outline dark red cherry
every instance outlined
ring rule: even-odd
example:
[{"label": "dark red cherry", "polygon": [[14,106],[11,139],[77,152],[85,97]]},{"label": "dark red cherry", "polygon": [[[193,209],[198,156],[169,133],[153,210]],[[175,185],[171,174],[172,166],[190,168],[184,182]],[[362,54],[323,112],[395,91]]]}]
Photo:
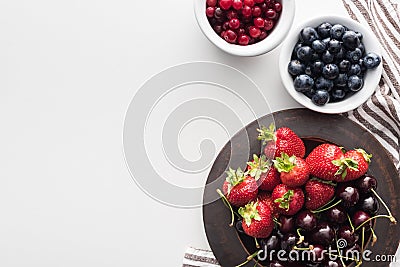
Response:
[{"label": "dark red cherry", "polygon": [[307,210],[301,212],[297,215],[296,222],[297,227],[301,228],[307,231],[311,231],[312,230],[317,226],[317,219],[315,215],[311,212]]}]

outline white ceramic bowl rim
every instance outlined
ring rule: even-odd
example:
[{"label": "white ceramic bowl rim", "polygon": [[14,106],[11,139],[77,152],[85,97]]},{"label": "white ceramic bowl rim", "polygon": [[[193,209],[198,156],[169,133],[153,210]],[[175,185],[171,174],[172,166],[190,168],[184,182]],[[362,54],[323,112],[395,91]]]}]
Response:
[{"label": "white ceramic bowl rim", "polygon": [[263,54],[272,50],[282,43],[289,31],[292,25],[295,13],[295,0],[281,0],[283,8],[277,24],[268,37],[262,41],[251,45],[245,46],[236,45],[228,43],[215,33],[210,24],[205,14],[206,10],[206,0],[194,0],[194,5],[195,15],[200,28],[206,37],[214,44],[222,50],[230,54],[241,56],[254,56]]},{"label": "white ceramic bowl rim", "polygon": [[293,84],[293,80],[287,70],[288,62],[289,64],[294,45],[295,45],[298,40],[299,34],[302,29],[307,26],[315,27],[324,22],[329,22],[332,24],[338,23],[342,24],[350,29],[363,33],[363,42],[367,52],[373,52],[381,56],[381,47],[379,42],[375,35],[371,31],[361,24],[348,17],[336,16],[322,16],[311,18],[292,30],[282,46],[279,63],[280,72],[283,84],[289,93],[297,102],[306,107],[317,112],[333,114],[342,113],[355,109],[367,101],[370,96],[372,95],[379,83],[381,77],[383,66],[382,62],[376,69],[368,70],[365,76],[363,88],[352,96],[342,101],[333,103],[329,103],[323,106],[318,106],[312,103],[310,99],[302,93],[295,91]]}]

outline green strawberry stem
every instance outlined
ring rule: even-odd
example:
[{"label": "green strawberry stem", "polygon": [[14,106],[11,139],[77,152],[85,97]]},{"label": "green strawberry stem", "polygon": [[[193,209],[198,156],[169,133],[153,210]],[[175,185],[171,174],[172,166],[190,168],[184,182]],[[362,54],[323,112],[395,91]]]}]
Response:
[{"label": "green strawberry stem", "polygon": [[373,193],[383,205],[387,211],[390,217],[390,221],[394,224],[398,223],[397,222],[395,218],[392,214],[390,210],[386,204],[376,191],[373,189],[370,190],[373,192]]},{"label": "green strawberry stem", "polygon": [[361,224],[356,228],[355,227],[355,231],[357,231],[367,223],[374,219],[379,218],[386,218],[390,219],[393,218],[387,215],[377,215],[375,216],[370,218]]},{"label": "green strawberry stem", "polygon": [[244,262],[240,264],[235,266],[236,267],[240,267],[246,265],[248,263],[254,258],[261,252],[262,252],[262,250],[258,250],[260,251],[257,251],[251,255],[248,256],[245,262]]},{"label": "green strawberry stem", "polygon": [[299,242],[298,240],[297,244],[301,244],[303,242],[305,238],[300,232],[300,230],[303,230],[300,228],[298,228],[297,231],[296,231],[299,237]]},{"label": "green strawberry stem", "polygon": [[[338,184],[332,181],[323,180],[316,177],[312,177],[310,180],[311,181],[315,181],[329,185],[336,187],[337,185]],[[333,200],[334,199],[330,200],[333,201]]]},{"label": "green strawberry stem", "polygon": [[217,191],[217,192],[220,196],[224,204],[230,209],[231,213],[231,224],[230,222],[229,226],[232,227],[234,223],[234,213],[233,209],[231,205],[225,196],[221,191],[220,189],[215,190]]},{"label": "green strawberry stem", "polygon": [[259,131],[258,140],[263,141],[264,146],[269,141],[276,141],[275,131],[275,127],[274,123],[271,123],[268,129],[264,126],[261,126],[261,129],[257,129],[258,133]]},{"label": "green strawberry stem", "polygon": [[352,233],[354,233],[355,229],[352,222],[350,217],[348,213],[346,213],[350,226],[352,230]]},{"label": "green strawberry stem", "polygon": [[372,235],[372,239],[371,246],[373,247],[377,241],[378,238],[377,237],[374,230],[373,229],[372,227],[371,229]]},{"label": "green strawberry stem", "polygon": [[319,213],[330,209],[331,208],[335,207],[336,206],[342,202],[342,200],[340,200],[338,201],[332,205],[327,207],[322,207],[322,210],[321,208],[317,210],[311,211],[313,213]]},{"label": "green strawberry stem", "polygon": [[290,156],[289,158],[289,155],[283,152],[282,151],[281,157],[277,157],[274,161],[273,159],[274,165],[274,166],[280,173],[283,172],[289,173],[296,165],[295,163],[296,159],[296,156]]}]

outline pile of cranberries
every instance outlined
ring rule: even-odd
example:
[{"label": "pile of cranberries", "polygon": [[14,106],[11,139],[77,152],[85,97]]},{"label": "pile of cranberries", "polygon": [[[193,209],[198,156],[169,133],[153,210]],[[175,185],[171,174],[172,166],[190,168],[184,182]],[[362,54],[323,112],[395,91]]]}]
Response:
[{"label": "pile of cranberries", "polygon": [[206,15],[211,25],[216,33],[229,43],[236,44],[244,46],[256,43],[266,38],[274,28],[280,16],[282,10],[282,6],[281,2],[274,0],[206,0]]}]

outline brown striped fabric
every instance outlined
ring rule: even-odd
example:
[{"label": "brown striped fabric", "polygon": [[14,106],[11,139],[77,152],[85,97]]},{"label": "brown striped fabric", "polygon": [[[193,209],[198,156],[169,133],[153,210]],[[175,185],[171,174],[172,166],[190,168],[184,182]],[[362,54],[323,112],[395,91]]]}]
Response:
[{"label": "brown striped fabric", "polygon": [[351,17],[372,30],[379,40],[382,45],[383,69],[384,67],[382,78],[373,96],[365,103],[355,110],[345,114],[352,120],[360,124],[370,131],[381,143],[387,150],[398,170],[400,170],[400,157],[399,153],[400,147],[399,143],[400,141],[400,20],[397,5],[391,1],[387,0],[342,0],[346,9]]},{"label": "brown striped fabric", "polygon": [[[379,84],[374,93],[369,100],[358,108],[343,115],[354,121],[364,127],[371,132],[388,152],[398,170],[400,171],[400,81],[400,13],[397,4],[395,0],[341,0],[351,18],[370,28],[374,33],[382,45],[382,53],[383,73]],[[216,267],[218,264],[211,252],[204,250],[189,248],[187,249],[182,267],[194,267],[198,266],[211,267]]]}]

